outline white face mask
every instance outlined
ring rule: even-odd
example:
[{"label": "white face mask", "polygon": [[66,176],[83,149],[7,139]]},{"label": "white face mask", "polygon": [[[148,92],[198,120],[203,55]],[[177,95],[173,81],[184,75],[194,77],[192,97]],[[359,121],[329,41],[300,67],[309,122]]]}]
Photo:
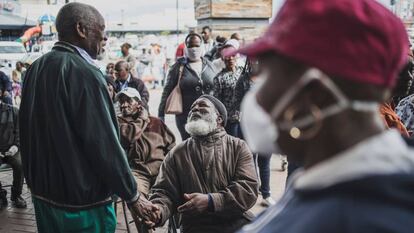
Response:
[{"label": "white face mask", "polygon": [[[259,153],[269,155],[273,153],[277,153],[278,149],[275,143],[279,133],[276,127],[273,123],[269,115],[257,102],[256,95],[262,83],[257,83],[259,84],[253,86],[251,91],[248,92],[244,98],[241,107],[242,116],[241,119],[241,123],[242,131],[246,141],[249,145],[251,150],[255,153]],[[264,79],[260,78],[257,82],[260,82]]]},{"label": "white face mask", "polygon": [[279,134],[279,130],[288,131],[292,129],[292,127],[303,128],[310,126],[315,122],[315,118],[309,115],[289,122],[283,121],[276,126],[271,119],[279,119],[279,117],[298,93],[312,81],[317,80],[330,91],[337,100],[336,104],[330,106],[320,110],[320,120],[337,114],[349,108],[355,111],[366,112],[379,112],[379,104],[375,102],[349,101],[345,96],[329,78],[318,69],[311,68],[291,87],[287,91],[278,101],[275,105],[270,115],[263,110],[257,102],[256,98],[256,94],[259,88],[255,88],[249,93],[245,97],[242,104],[242,109],[243,116],[241,120],[241,126],[247,142],[253,152],[270,154],[271,153],[278,153],[276,143]]},{"label": "white face mask", "polygon": [[186,46],[184,53],[185,51],[185,57],[186,57],[191,61],[198,61],[202,59],[200,58],[204,56],[204,49],[201,47],[197,47],[187,48]]}]

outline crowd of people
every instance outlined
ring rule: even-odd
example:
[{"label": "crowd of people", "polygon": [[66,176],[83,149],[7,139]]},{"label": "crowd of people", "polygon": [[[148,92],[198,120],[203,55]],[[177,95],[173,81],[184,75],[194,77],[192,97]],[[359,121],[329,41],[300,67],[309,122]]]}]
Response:
[{"label": "crowd of people", "polygon": [[[229,37],[218,36],[213,40],[213,30],[207,26],[202,28],[201,33],[191,32],[177,48],[177,59],[169,70],[156,117],[149,114],[149,92],[137,66],[141,61],[129,53],[129,43],[122,44],[122,60],[107,64],[104,74],[94,61],[101,53],[106,42],[104,18],[93,6],[71,2],[60,9],[56,21],[59,40],[51,51],[26,68],[17,63],[11,79],[0,71],[0,161],[11,165],[13,171],[12,204],[20,209],[28,206],[21,196],[24,177],[31,192],[39,232],[114,232],[116,225],[114,207],[119,199],[127,204],[139,232],[150,232],[166,223],[177,223],[182,232],[288,232],[410,232],[413,228],[412,185],[414,181],[414,89],[413,83],[414,58],[404,26],[398,18],[374,0],[349,1],[287,0],[276,18],[262,37],[246,46],[241,34],[236,32]],[[275,204],[270,191],[270,161],[273,154],[285,154],[290,162],[288,182],[284,196]],[[256,203],[260,193],[267,210],[257,218],[250,210]],[[179,135],[174,135],[165,122],[165,114],[174,114]],[[6,192],[0,185],[0,209],[7,206]],[[159,63],[165,59],[158,50]],[[182,142],[177,143],[176,136],[181,136]]]},{"label": "crowd of people", "polygon": [[[19,61],[15,63],[15,68],[12,72],[11,78],[4,72],[0,70],[0,100],[10,105],[18,106],[20,105],[21,91],[22,87],[23,75],[26,70],[26,67],[30,65],[28,64],[23,64],[23,62]],[[0,67],[1,69],[4,65],[0,63]]]},{"label": "crowd of people", "polygon": [[150,48],[142,48],[141,54],[137,56],[130,52],[132,45],[128,43],[123,43],[121,46],[121,54],[120,60],[123,60],[127,62],[130,70],[129,72],[134,76],[137,77],[147,83],[151,84],[153,90],[164,85],[165,81],[166,73],[168,69],[168,60],[165,54],[164,49],[159,43],[155,42],[151,44]]}]

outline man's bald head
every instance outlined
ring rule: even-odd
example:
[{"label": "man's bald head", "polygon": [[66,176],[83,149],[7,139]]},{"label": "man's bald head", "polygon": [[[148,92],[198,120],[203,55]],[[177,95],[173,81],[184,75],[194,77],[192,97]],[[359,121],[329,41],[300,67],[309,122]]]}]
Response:
[{"label": "man's bald head", "polygon": [[64,5],[59,12],[56,19],[56,27],[60,41],[64,41],[85,49],[92,58],[95,58],[101,52],[102,48],[105,44],[106,38],[104,34],[105,24],[104,19],[97,9],[92,6],[86,4],[74,2]]},{"label": "man's bald head", "polygon": [[76,24],[79,23],[87,27],[94,27],[95,25],[99,25],[104,24],[104,20],[102,16],[97,9],[92,6],[86,4],[74,2],[65,5],[61,8],[57,16],[56,21],[56,27],[58,34],[60,40],[64,40],[66,38],[73,36],[74,32],[76,35]]}]

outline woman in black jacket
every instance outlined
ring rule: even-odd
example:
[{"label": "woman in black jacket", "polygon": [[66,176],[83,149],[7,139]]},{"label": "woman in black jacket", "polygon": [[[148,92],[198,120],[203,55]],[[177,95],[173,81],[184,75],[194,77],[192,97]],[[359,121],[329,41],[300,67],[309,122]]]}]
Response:
[{"label": "woman in black jacket", "polygon": [[[270,165],[271,155],[259,154],[254,154],[254,160],[257,165],[258,171],[260,178],[261,183],[260,186],[260,190],[262,197],[262,201],[261,205],[268,207],[276,203],[271,196],[270,189]],[[254,81],[257,75],[257,64],[252,63],[250,59],[246,59],[246,63],[242,74],[237,83],[235,88],[234,99],[234,111],[240,114],[240,106],[246,93],[247,93],[254,84]],[[239,125],[238,130],[238,136],[243,139],[243,134],[241,129]]]},{"label": "woman in black jacket", "polygon": [[[190,108],[194,101],[204,94],[213,94],[213,80],[217,73],[218,73],[210,61],[204,58],[203,59],[204,52],[201,45],[202,39],[200,35],[192,33],[186,37],[185,42],[186,47],[184,57],[177,60],[177,61],[172,67],[168,75],[167,83],[163,90],[161,102],[159,106],[159,115],[160,119],[164,120],[166,103],[167,99],[177,84],[179,85],[181,90],[182,95],[183,113],[176,115],[176,124],[183,141],[191,136],[185,131],[185,126]],[[178,83],[180,73],[180,69],[182,69],[182,76],[180,82]]]},{"label": "woman in black jacket", "polygon": [[[243,69],[241,77],[238,79],[234,92],[234,102],[233,100],[234,106],[234,111],[238,113],[240,112],[240,109],[241,103],[245,95],[250,89],[253,84],[252,75],[253,71],[251,62],[247,59],[246,58],[246,63]],[[240,130],[238,135],[242,136]]]}]

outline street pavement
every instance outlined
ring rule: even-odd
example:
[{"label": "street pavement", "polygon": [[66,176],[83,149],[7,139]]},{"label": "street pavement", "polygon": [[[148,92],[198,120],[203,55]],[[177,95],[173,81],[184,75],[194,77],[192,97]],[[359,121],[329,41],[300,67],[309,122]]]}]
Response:
[{"label": "street pavement", "polygon": [[[37,232],[35,218],[35,216],[30,193],[25,185],[22,197],[23,196],[28,203],[28,209],[19,209],[13,208],[9,203],[9,207],[4,210],[0,211],[0,233],[25,232]],[[286,175],[286,171],[282,171],[282,156],[274,155],[271,161],[271,180],[270,178],[272,196],[275,200],[279,199],[283,193],[285,185]],[[158,89],[156,90],[150,90],[150,112],[153,116],[157,116],[158,112],[158,107],[161,97],[162,89]],[[117,206],[117,216],[118,223],[116,232],[127,232],[127,228],[125,222],[122,205],[120,202]],[[166,115],[166,125],[175,133],[178,144],[181,140],[178,131],[175,125],[174,116]],[[6,186],[11,185],[12,179],[12,172],[10,171],[0,172],[0,181]],[[261,197],[259,196],[257,203],[251,210],[256,214],[258,214],[266,208],[260,205]],[[166,226],[155,231],[158,233],[167,232]],[[128,224],[132,232],[137,232],[134,224]],[[127,213],[128,222],[133,221],[129,213]],[[6,187],[8,194],[8,199],[10,194],[10,187]]]}]

